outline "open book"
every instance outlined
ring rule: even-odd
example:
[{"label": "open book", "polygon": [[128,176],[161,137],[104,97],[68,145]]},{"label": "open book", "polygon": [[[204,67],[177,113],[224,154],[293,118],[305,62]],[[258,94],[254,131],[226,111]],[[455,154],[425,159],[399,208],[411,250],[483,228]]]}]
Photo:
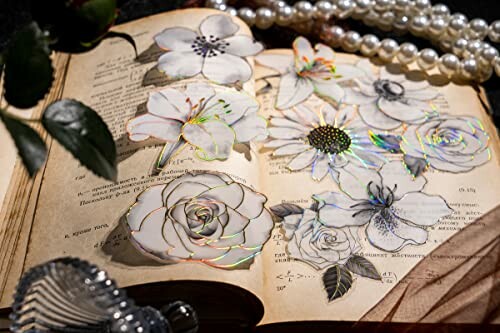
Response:
[{"label": "open book", "polygon": [[[176,72],[176,63],[192,70],[192,77],[182,80],[158,70],[169,53],[158,45],[189,40],[186,28],[196,32],[209,18],[222,13],[206,9],[187,9],[153,16],[115,27],[134,37],[140,54],[138,59],[123,41],[107,40],[90,53],[69,56],[57,53],[55,85],[43,104],[33,110],[35,117],[50,102],[61,97],[76,98],[96,110],[108,124],[117,143],[120,173],[115,184],[92,175],[58,144],[50,141],[47,164],[34,180],[30,180],[11,147],[2,158],[3,205],[0,214],[0,308],[10,307],[13,290],[22,273],[35,265],[61,256],[76,256],[97,264],[142,303],[159,304],[180,297],[194,305],[202,319],[252,326],[301,321],[324,321],[467,322],[498,322],[497,274],[500,230],[498,205],[500,194],[499,163],[500,145],[495,129],[473,87],[443,81],[437,74],[422,79],[415,70],[402,74],[353,55],[337,54],[334,63],[327,61],[331,50],[320,45],[314,52],[304,38],[294,42],[295,53],[307,52],[308,56],[299,57],[306,67],[314,57],[317,65],[337,72],[338,84],[318,84],[314,65],[300,77],[289,72],[293,50],[265,50],[256,57],[245,57],[245,47],[259,49],[256,44],[239,46],[242,56],[234,66],[215,61],[197,64],[185,54],[209,52],[202,42],[183,49],[167,71]],[[206,93],[214,103],[206,106],[218,111],[215,119],[182,118],[183,141],[166,144],[163,139],[180,128],[179,123],[164,122],[170,132],[161,132],[143,117],[164,99],[197,107]],[[224,227],[240,223],[226,238],[214,235],[205,207],[185,208],[183,217],[170,216],[160,202],[173,199],[175,206],[190,195],[202,198],[199,186],[205,187],[220,198],[211,209],[230,208],[246,221],[227,213]],[[235,138],[211,137],[217,122],[233,115],[221,113],[227,105],[241,103],[253,113],[247,127],[233,128]],[[205,223],[192,235],[193,243],[186,245],[184,237],[168,238],[181,229],[164,221],[189,217]],[[248,26],[233,16],[230,34],[236,43],[238,36],[252,36]],[[166,219],[155,229],[140,231],[152,215]],[[208,140],[187,129],[210,123]],[[217,86],[211,81],[231,81],[231,75],[248,76],[247,81]],[[213,238],[210,243],[197,244],[206,234]],[[219,27],[210,27],[215,42]],[[181,27],[175,34],[154,37]],[[235,186],[234,192],[214,191]],[[432,142],[427,150],[417,145]]]}]

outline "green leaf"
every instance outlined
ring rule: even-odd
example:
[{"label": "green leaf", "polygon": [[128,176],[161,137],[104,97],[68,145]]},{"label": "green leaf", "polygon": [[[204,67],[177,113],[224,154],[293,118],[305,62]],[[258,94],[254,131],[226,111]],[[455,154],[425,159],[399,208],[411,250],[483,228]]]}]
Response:
[{"label": "green leaf", "polygon": [[105,35],[103,39],[114,38],[119,38],[123,39],[129,43],[133,48],[135,53],[136,58],[138,55],[136,44],[132,36],[129,35],[125,33],[123,33],[112,31],[108,31]]},{"label": "green leaf", "polygon": [[50,88],[53,80],[53,71],[47,39],[36,23],[32,22],[14,35],[8,46],[5,58],[5,76],[4,80],[5,94],[5,98],[9,104],[19,108],[29,108],[35,106],[39,100],[43,98]]},{"label": "green leaf", "polygon": [[19,154],[31,178],[35,174],[44,163],[46,159],[47,152],[45,144],[36,131],[29,126],[0,112],[0,116],[10,134],[14,140],[16,146]]},{"label": "green leaf", "polygon": [[270,207],[271,212],[275,215],[280,218],[283,218],[289,215],[298,214],[302,214],[304,210],[303,208],[295,204],[285,203],[284,203]]},{"label": "green leaf", "polygon": [[329,302],[341,297],[346,294],[351,287],[353,281],[351,273],[347,269],[340,265],[335,265],[335,266],[328,268],[325,272],[322,279],[323,279],[324,287],[327,293]]},{"label": "green leaf", "polygon": [[43,115],[42,122],[46,130],[76,158],[85,166],[96,174],[109,180],[116,180],[117,175],[116,160],[116,149],[112,135],[101,117],[93,110],[80,102],[70,99],[64,99],[51,104],[47,107]]},{"label": "green leaf", "polygon": [[397,135],[385,134],[376,134],[369,130],[369,135],[370,139],[374,145],[392,153],[396,154],[397,153],[402,153],[400,148],[400,144],[402,140],[401,136]]},{"label": "green leaf", "polygon": [[381,276],[373,264],[367,259],[363,257],[356,255],[352,255],[346,263],[345,266],[349,271],[355,274],[372,279],[381,280]]}]

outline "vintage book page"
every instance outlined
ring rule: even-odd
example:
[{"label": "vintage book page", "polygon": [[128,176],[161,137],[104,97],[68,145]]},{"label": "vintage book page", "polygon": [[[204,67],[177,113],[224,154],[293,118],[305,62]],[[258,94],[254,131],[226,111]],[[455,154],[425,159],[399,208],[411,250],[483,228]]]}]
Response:
[{"label": "vintage book page", "polygon": [[[490,136],[491,160],[469,172],[456,174],[429,170],[423,175],[427,178],[424,193],[441,195],[453,210],[453,214],[445,218],[429,229],[427,243],[417,246],[409,245],[397,252],[391,253],[382,251],[370,245],[364,233],[359,234],[362,250],[360,254],[371,261],[382,275],[382,282],[360,277],[356,278],[350,291],[343,297],[329,303],[321,280],[322,274],[309,265],[289,258],[286,248],[287,243],[279,226],[275,227],[272,238],[263,252],[265,271],[265,312],[262,324],[289,321],[320,320],[358,320],[381,300],[418,263],[441,244],[467,226],[488,233],[484,223],[474,221],[494,208],[499,204],[500,190],[500,180],[494,176],[499,174],[500,169],[499,160],[500,146],[494,126],[483,108],[474,90],[470,86],[451,83],[443,86],[433,86],[442,93],[435,103],[439,110],[454,115],[469,115],[479,118]],[[310,167],[293,173],[286,169],[286,164],[290,161],[291,157],[273,157],[270,149],[263,148],[261,152],[261,175],[264,191],[273,205],[285,202],[294,203],[303,207],[309,207],[312,203],[311,195],[327,191],[338,191],[338,185],[327,175],[320,183],[310,178]],[[266,115],[280,115],[273,107],[277,90],[279,79],[271,76],[277,73],[271,69],[257,65],[256,76],[256,92]],[[337,54],[337,63],[354,63],[362,58],[350,55]],[[424,282],[432,280],[435,276],[434,271],[426,271],[414,279],[420,279]],[[288,50],[267,50],[266,53],[287,54]],[[441,255],[434,260],[448,262],[450,258]],[[267,77],[267,82],[258,78]]]},{"label": "vintage book page", "polygon": [[[262,258],[258,255],[249,269],[229,270],[215,268],[199,263],[184,263],[176,265],[162,265],[140,254],[127,239],[127,233],[122,224],[125,215],[140,193],[151,185],[167,182],[191,170],[206,170],[223,172],[242,184],[259,191],[259,166],[255,147],[235,147],[228,160],[207,162],[194,156],[194,148],[189,146],[179,152],[159,175],[152,174],[155,162],[164,145],[148,142],[130,142],[125,129],[126,122],[137,114],[144,112],[149,93],[160,89],[167,83],[156,70],[156,60],[163,51],[155,47],[153,36],[169,27],[181,26],[197,30],[201,21],[209,15],[221,13],[214,10],[199,10],[195,9],[171,12],[150,17],[114,28],[132,35],[137,44],[140,55],[136,61],[133,50],[125,41],[115,39],[105,41],[94,50],[85,54],[72,56],[64,87],[63,97],[75,98],[97,110],[111,129],[117,145],[119,164],[119,176],[116,184],[97,177],[83,167],[57,143],[52,143],[33,222],[24,269],[61,256],[76,256],[90,261],[107,270],[121,287],[157,281],[180,280],[210,280],[231,283],[242,287],[257,295],[262,293]],[[2,293],[1,308],[9,305],[13,285]],[[252,35],[247,26],[237,18],[233,18],[240,28],[236,34]],[[183,81],[177,81],[169,86],[183,89],[187,82],[203,81],[199,78]],[[253,96],[253,79],[243,85],[243,90]]]}]

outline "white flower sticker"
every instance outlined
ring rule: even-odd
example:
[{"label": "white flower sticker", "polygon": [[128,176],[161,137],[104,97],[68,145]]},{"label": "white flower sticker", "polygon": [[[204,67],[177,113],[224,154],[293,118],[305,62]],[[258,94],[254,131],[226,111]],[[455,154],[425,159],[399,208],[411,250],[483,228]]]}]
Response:
[{"label": "white flower sticker", "polygon": [[365,59],[358,62],[357,67],[365,72],[366,76],[354,80],[357,86],[345,89],[346,95],[343,102],[347,104],[352,104],[359,105],[359,113],[363,120],[371,127],[383,130],[391,130],[400,127],[403,123],[412,124],[420,124],[426,121],[429,116],[434,116],[436,113],[430,102],[438,96],[438,91],[432,89],[426,81],[415,82],[406,80],[404,75],[394,75],[388,72],[385,67],[381,67],[379,76],[373,73],[369,60]]},{"label": "white flower sticker", "polygon": [[270,118],[269,136],[271,140],[263,146],[274,149],[273,156],[293,156],[287,167],[293,171],[300,170],[310,166],[312,171],[312,178],[318,181],[322,180],[329,172],[335,180],[338,180],[339,171],[347,165],[351,163],[361,168],[373,168],[378,169],[386,160],[382,154],[385,150],[374,145],[370,139],[369,130],[359,117],[353,107],[348,106],[338,110],[329,104],[322,101],[322,104],[312,109],[305,104],[298,105],[291,109],[282,111],[283,116]]},{"label": "white flower sticker", "polygon": [[403,134],[400,147],[405,156],[404,160],[413,175],[418,176],[418,171],[422,171],[422,168],[413,168],[421,160],[424,166],[429,166],[438,170],[457,173],[470,171],[475,167],[483,164],[487,162],[491,159],[491,151],[488,147],[489,137],[485,131],[480,121],[474,117],[445,115],[441,115],[438,117],[432,118],[425,123],[420,125],[410,125]]},{"label": "white flower sticker", "polygon": [[230,91],[216,93],[212,87],[203,83],[192,83],[187,85],[184,92],[172,88],[168,88],[150,94],[147,104],[147,113],[131,119],[126,126],[131,141],[142,141],[152,137],[167,142],[158,161],[158,168],[162,168],[179,149],[188,144],[197,147],[197,157],[206,160],[223,160],[228,158],[234,143],[244,143],[253,140],[261,140],[267,137],[267,123],[265,119],[257,114],[259,103],[247,93]]},{"label": "white flower sticker", "polygon": [[342,191],[349,194],[330,192],[315,195],[314,199],[319,202],[318,211],[319,221],[325,225],[331,227],[340,228],[366,225],[366,237],[372,245],[382,250],[392,252],[398,251],[407,245],[421,245],[427,241],[428,233],[426,228],[435,224],[442,218],[451,214],[452,210],[441,196],[429,195],[421,192],[426,183],[425,177],[419,177],[413,180],[400,161],[393,161],[384,165],[378,173],[374,173],[363,182],[354,181],[349,177],[340,176],[340,186]]},{"label": "white flower sticker", "polygon": [[284,217],[283,224],[283,228],[285,232],[285,240],[287,240],[287,250],[290,257],[306,263],[319,270],[338,264],[345,264],[350,257],[361,249],[359,243],[356,233],[356,228],[335,228],[324,225],[317,218],[317,212],[306,208],[302,214],[295,214]]},{"label": "white flower sticker", "polygon": [[140,252],[147,255],[160,262],[173,263],[184,261],[195,261],[219,268],[232,269],[247,268],[261,251],[263,246],[270,238],[273,222],[271,214],[264,206],[267,200],[265,196],[233,180],[223,173],[209,172],[190,172],[171,181],[170,183],[152,186],[139,195],[135,204],[131,206],[125,222],[130,232],[130,239]]},{"label": "white flower sticker", "polygon": [[263,50],[262,44],[254,41],[250,36],[236,34],[240,27],[234,23],[230,15],[210,15],[202,21],[197,32],[183,27],[168,28],[154,37],[156,43],[159,47],[169,51],[158,58],[158,69],[170,77],[176,79],[189,78],[201,73],[204,77],[218,84],[231,84],[247,82],[252,77],[252,68],[244,57],[256,55]]},{"label": "white flower sticker", "polygon": [[363,71],[355,66],[344,64],[336,64],[334,61],[335,55],[333,50],[329,47],[323,44],[317,44],[314,50],[308,40],[303,37],[298,37],[293,43],[294,56],[268,53],[259,55],[254,59],[261,65],[275,69],[281,74],[281,77],[276,104],[276,108],[281,110],[290,108],[304,101],[314,93],[339,103],[344,96],[344,90],[338,83],[365,75]]}]

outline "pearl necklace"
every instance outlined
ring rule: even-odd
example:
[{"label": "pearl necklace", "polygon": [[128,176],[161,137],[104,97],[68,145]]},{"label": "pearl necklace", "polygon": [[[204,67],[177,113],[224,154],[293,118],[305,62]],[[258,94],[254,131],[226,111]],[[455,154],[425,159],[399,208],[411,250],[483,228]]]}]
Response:
[{"label": "pearl necklace", "polygon": [[326,21],[332,16],[343,19],[350,17],[361,21],[368,26],[376,26],[385,31],[394,30],[400,32],[407,31],[418,37],[426,38],[438,44],[441,50],[448,53],[439,56],[435,49],[427,48],[420,50],[412,43],[404,43],[400,45],[393,39],[387,38],[380,41],[378,37],[372,34],[362,36],[356,31],[345,32],[340,26],[324,24],[319,36],[332,47],[341,47],[348,52],[357,52],[370,57],[377,56],[387,63],[396,58],[401,64],[407,65],[415,61],[421,70],[426,71],[437,66],[440,72],[447,77],[458,76],[462,79],[483,82],[489,79],[495,70],[496,75],[500,77],[500,57],[497,49],[483,40],[487,37],[494,43],[500,42],[500,19],[488,26],[487,22],[479,18],[469,21],[465,15],[458,13],[451,15],[448,7],[442,4],[431,6],[430,0],[342,0],[318,1],[314,4],[307,1],[300,1],[291,6],[280,0],[257,0],[258,5],[264,5],[255,11],[247,7],[236,9],[226,5],[226,0],[207,0],[205,6],[225,11],[234,16],[238,16],[250,26],[254,25],[260,29],[267,29],[275,23],[281,26],[286,26],[314,19]]}]

